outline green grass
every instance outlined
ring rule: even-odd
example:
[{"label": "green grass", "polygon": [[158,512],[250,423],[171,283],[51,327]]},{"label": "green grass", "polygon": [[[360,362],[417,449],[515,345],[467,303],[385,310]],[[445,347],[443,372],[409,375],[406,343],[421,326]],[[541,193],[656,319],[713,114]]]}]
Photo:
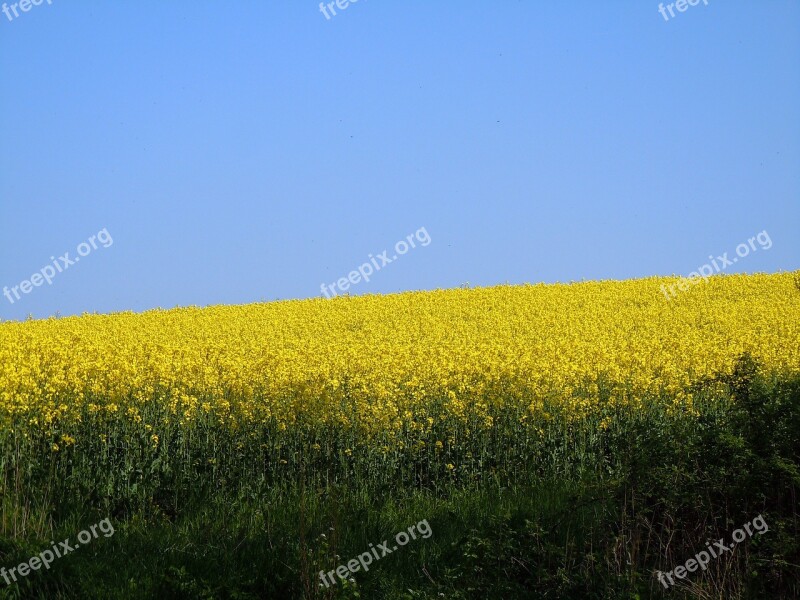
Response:
[{"label": "green grass", "polygon": [[[648,398],[640,410],[609,409],[577,422],[558,412],[536,424],[536,436],[512,413],[496,414],[493,430],[479,434],[449,422],[420,440],[409,433],[407,448],[382,454],[351,431],[276,431],[268,424],[231,431],[209,420],[190,429],[165,422],[156,449],[148,436],[116,422],[95,423],[89,415],[70,435],[87,441],[55,453],[49,450],[56,433],[22,436],[19,429],[0,434],[0,566],[11,567],[108,516],[117,530],[112,538],[100,538],[9,587],[0,579],[0,598],[446,598],[450,599],[493,598],[800,598],[800,518],[797,501],[800,484],[800,381],[764,377],[745,357],[733,377],[695,390],[695,414],[670,408],[669,398]],[[723,538],[761,513],[771,529],[686,579],[688,584],[665,592],[653,576],[656,569],[670,571],[712,540]],[[429,522],[433,535],[415,540],[354,575],[355,582],[319,589],[319,576],[424,519]],[[103,444],[96,433],[101,426],[107,441]]]}]

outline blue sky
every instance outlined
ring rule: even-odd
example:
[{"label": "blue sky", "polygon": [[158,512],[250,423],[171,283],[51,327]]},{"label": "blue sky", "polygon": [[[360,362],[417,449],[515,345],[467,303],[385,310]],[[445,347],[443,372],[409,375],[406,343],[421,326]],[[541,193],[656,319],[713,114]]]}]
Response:
[{"label": "blue sky", "polygon": [[654,1],[604,2],[441,2],[360,0],[326,20],[317,2],[45,2],[10,20],[0,12],[0,286],[16,286],[89,238],[104,228],[113,240],[12,302],[0,295],[0,319],[34,317],[321,296],[320,284],[336,281],[424,226],[431,239],[349,289],[356,294],[475,285],[686,274],[766,229],[773,244],[738,261],[728,272],[794,270],[800,263],[800,2],[709,0],[664,21]]}]

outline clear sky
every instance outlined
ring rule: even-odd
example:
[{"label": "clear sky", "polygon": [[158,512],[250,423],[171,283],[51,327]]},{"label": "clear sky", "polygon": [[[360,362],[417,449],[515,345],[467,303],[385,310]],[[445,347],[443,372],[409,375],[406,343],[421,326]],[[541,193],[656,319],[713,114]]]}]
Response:
[{"label": "clear sky", "polygon": [[336,282],[361,265],[424,227],[430,239],[348,289],[355,294],[512,283],[631,278],[672,273],[685,275],[765,230],[772,242],[726,268],[728,273],[800,269],[800,1],[703,0],[666,21],[651,0],[591,2],[361,0],[327,19],[313,1],[133,2],[46,0],[0,16],[0,286],[17,287],[67,252],[72,261],[80,244],[104,229],[113,243],[96,245],[85,257],[11,301],[0,295],[0,319],[115,311],[322,296],[320,284]]}]

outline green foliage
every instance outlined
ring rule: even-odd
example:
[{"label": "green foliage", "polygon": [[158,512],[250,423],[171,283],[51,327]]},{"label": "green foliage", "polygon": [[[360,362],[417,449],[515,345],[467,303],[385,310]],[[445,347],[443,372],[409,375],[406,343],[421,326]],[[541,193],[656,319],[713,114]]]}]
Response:
[{"label": "green foliage", "polygon": [[[118,530],[112,538],[101,538],[9,587],[0,579],[0,598],[348,598],[424,599],[533,598],[788,598],[800,596],[800,519],[796,502],[800,485],[800,381],[764,376],[751,358],[743,356],[732,376],[697,387],[692,407],[677,406],[668,398],[648,398],[636,409],[609,405],[579,421],[553,408],[534,426],[521,427],[519,414],[496,411],[491,431],[444,421],[426,435],[408,431],[404,448],[383,449],[380,440],[364,440],[343,429],[280,431],[271,424],[232,429],[210,419],[190,429],[149,414],[147,422],[163,422],[157,443],[138,429],[86,414],[78,430],[59,432],[83,441],[51,452],[54,437],[21,434],[21,427],[0,434],[0,566],[10,567],[107,516]],[[666,593],[655,579],[655,570],[668,571],[761,513],[770,529]],[[319,588],[319,571],[329,571],[424,518],[430,523],[434,535],[416,540],[331,588]]]}]

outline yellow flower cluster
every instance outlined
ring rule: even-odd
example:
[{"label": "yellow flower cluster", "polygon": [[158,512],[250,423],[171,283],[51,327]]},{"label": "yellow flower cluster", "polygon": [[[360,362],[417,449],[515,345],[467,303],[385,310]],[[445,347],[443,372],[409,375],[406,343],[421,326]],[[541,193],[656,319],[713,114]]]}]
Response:
[{"label": "yellow flower cluster", "polygon": [[442,410],[456,418],[483,414],[483,425],[491,426],[491,408],[514,402],[535,413],[545,400],[561,402],[580,414],[601,400],[603,388],[608,402],[633,402],[646,393],[662,393],[687,400],[692,385],[732,371],[738,358],[747,351],[768,371],[788,375],[800,373],[800,294],[796,273],[716,276],[668,300],[659,287],[675,283],[676,278],[527,285],[280,302],[97,315],[0,324],[0,424],[22,415],[38,426],[92,412],[138,422],[145,407],[156,403],[186,421],[212,412],[230,422],[271,419],[285,429],[301,420],[344,426],[357,425],[371,431],[393,431],[412,421],[428,427]]}]

